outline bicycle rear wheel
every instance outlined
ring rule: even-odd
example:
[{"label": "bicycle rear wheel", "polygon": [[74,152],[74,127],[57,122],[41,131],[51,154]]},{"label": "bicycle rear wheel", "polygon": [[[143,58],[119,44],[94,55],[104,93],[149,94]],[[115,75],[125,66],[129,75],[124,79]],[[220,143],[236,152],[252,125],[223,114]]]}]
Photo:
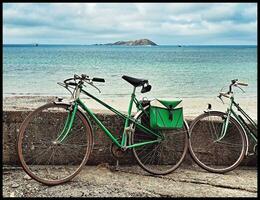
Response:
[{"label": "bicycle rear wheel", "polygon": [[77,175],[86,163],[92,150],[93,140],[92,130],[88,122],[84,116],[80,111],[77,111],[72,127],[67,138],[62,142],[57,142],[56,139],[63,129],[69,112],[69,105],[65,104],[60,104],[50,103],[40,107],[28,115],[28,116],[21,125],[18,137],[18,153],[21,164],[26,173],[34,179],[46,185],[57,185],[68,181]]},{"label": "bicycle rear wheel", "polygon": [[[188,124],[184,121],[183,128],[166,130],[152,130],[164,137],[160,142],[153,143],[133,148],[133,153],[139,165],[145,170],[150,173],[157,175],[164,175],[170,173],[179,167],[185,157],[188,147]],[[132,144],[140,143],[141,142],[150,141],[158,139],[157,137],[140,128],[138,125],[132,124],[135,131],[132,136]],[[136,117],[137,121],[150,130],[150,119],[148,109],[150,108],[147,108]]]},{"label": "bicycle rear wheel", "polygon": [[193,158],[198,165],[206,170],[211,171],[209,172],[224,173],[230,171],[236,168],[242,161],[244,157],[246,150],[247,142],[245,134],[241,127],[236,120],[231,117],[230,118],[225,137],[219,141],[216,139],[220,138],[220,135],[224,120],[226,119],[226,113],[219,112],[215,111],[209,111],[197,117],[192,123],[190,128],[189,147],[190,152]]}]

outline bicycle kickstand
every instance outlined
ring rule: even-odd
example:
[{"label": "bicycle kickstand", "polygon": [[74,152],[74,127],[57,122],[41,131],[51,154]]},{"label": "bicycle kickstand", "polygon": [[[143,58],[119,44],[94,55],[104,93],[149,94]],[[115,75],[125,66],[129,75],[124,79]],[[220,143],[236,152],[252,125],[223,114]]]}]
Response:
[{"label": "bicycle kickstand", "polygon": [[115,171],[119,171],[119,160],[117,158],[116,162]]}]

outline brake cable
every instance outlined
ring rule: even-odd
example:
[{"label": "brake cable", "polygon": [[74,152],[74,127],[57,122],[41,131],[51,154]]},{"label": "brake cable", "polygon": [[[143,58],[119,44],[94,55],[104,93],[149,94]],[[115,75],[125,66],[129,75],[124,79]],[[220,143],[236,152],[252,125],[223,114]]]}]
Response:
[{"label": "brake cable", "polygon": [[[91,82],[87,82],[85,79],[84,82],[85,82],[93,87],[98,90],[99,93],[101,93],[101,92],[98,87],[95,86],[91,80]],[[84,86],[86,87],[85,84]]]}]

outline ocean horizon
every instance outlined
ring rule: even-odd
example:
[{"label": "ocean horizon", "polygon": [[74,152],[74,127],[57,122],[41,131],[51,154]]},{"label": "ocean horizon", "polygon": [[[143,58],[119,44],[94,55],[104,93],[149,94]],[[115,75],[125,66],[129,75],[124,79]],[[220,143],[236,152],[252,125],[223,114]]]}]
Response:
[{"label": "ocean horizon", "polygon": [[[36,44],[40,46],[112,46],[123,47],[121,46],[128,47],[144,47],[145,45],[128,46],[126,45],[117,45],[101,44],[97,43],[89,44],[58,44],[52,43],[54,44],[48,43],[27,43],[21,44],[23,43],[19,43],[15,44],[3,44],[4,47],[27,46],[35,46]],[[226,45],[220,44],[204,44],[200,45],[196,44],[158,44],[155,46],[152,47],[161,46],[166,46],[179,47],[179,45],[182,47],[219,47],[224,46],[222,47],[228,46],[232,47],[232,46],[236,47],[240,46],[253,47],[257,47],[257,45],[251,44],[224,44]]]}]

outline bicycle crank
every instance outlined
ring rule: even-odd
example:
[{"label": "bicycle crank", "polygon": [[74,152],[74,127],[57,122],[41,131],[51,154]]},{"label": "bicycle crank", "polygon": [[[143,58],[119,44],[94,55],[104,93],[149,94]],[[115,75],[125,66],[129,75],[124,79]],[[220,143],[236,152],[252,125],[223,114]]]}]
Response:
[{"label": "bicycle crank", "polygon": [[[127,152],[127,150],[125,150],[117,146],[113,143],[112,142],[110,150],[114,158],[117,159],[124,157]],[[116,139],[119,141],[120,141],[120,138]]]}]

